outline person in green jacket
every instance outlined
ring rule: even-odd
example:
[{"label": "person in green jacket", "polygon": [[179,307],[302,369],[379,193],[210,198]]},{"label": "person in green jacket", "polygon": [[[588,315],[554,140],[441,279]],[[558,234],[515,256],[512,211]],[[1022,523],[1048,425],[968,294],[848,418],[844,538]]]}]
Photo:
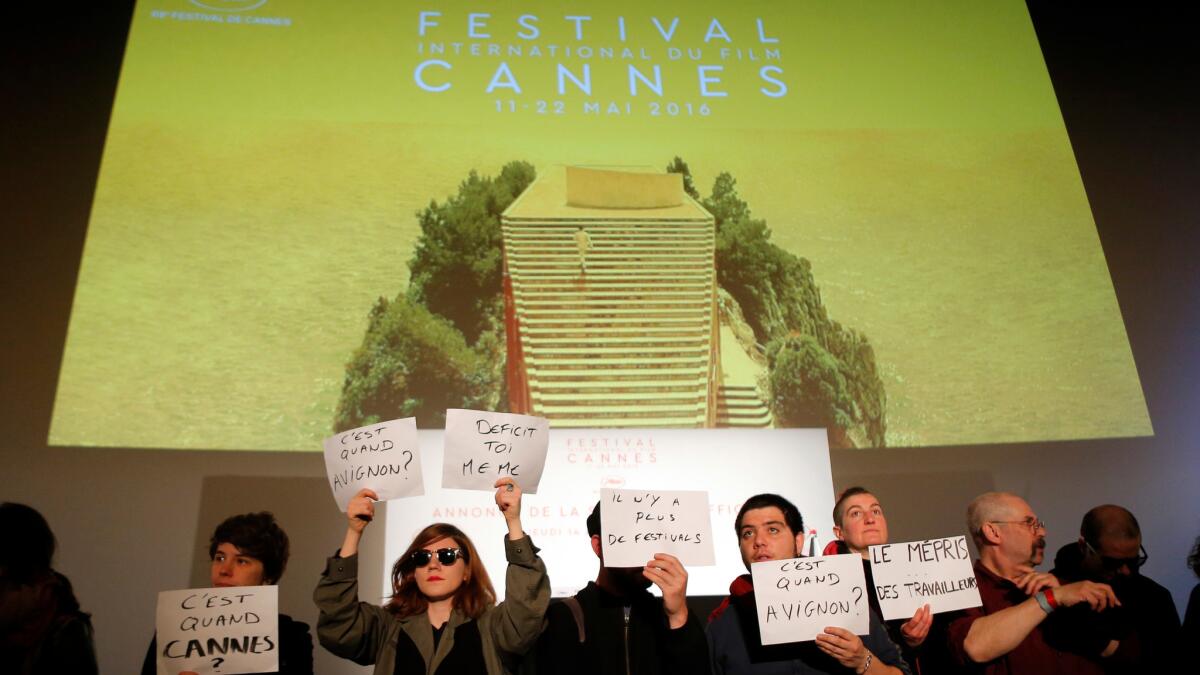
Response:
[{"label": "person in green jacket", "polygon": [[435,523],[421,530],[392,568],[392,597],[384,607],[357,601],[357,551],[363,532],[374,516],[374,491],[362,489],[347,506],[348,528],[340,552],[329,560],[313,597],[319,609],[318,636],[321,644],[332,653],[362,665],[373,665],[375,675],[408,674],[499,675],[512,672],[519,658],[536,642],[551,593],[545,566],[520,522],[521,490],[510,477],[497,480],[495,501],[508,526],[505,547],[508,566],[504,601],[496,605],[494,588],[471,540],[453,524]]}]

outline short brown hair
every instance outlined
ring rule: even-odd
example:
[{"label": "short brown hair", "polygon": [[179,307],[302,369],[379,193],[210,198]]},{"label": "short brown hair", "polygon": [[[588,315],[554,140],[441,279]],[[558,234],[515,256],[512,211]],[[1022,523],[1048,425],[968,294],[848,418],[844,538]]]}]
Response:
[{"label": "short brown hair", "polygon": [[456,526],[445,523],[434,523],[421,530],[404,553],[395,561],[392,571],[392,596],[386,608],[400,619],[425,612],[428,606],[428,600],[418,587],[414,577],[416,566],[412,559],[412,554],[433,542],[446,538],[452,539],[463,552],[464,564],[468,565],[463,583],[454,594],[453,605],[471,618],[476,620],[487,608],[495,605],[495,593],[494,588],[471,540]]},{"label": "short brown hair", "polygon": [[843,491],[836,501],[832,514],[834,524],[842,528],[845,511],[845,503],[848,498],[862,494],[874,494],[862,486],[853,486]]}]

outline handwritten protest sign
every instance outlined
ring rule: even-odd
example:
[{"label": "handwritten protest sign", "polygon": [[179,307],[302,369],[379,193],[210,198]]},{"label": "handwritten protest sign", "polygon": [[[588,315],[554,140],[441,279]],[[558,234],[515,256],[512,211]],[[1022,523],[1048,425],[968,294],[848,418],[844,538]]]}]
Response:
[{"label": "handwritten protest sign", "polygon": [[928,603],[933,613],[952,611],[981,605],[981,600],[964,535],[931,540],[871,546],[869,552],[876,593],[885,620],[911,618],[917,609]]},{"label": "handwritten protest sign", "polygon": [[496,479],[511,476],[525,494],[535,494],[544,468],[549,441],[549,427],[546,418],[514,414],[458,409],[447,409],[444,438],[443,487],[451,488],[493,491]]},{"label": "handwritten protest sign", "polygon": [[828,626],[843,627],[858,635],[866,635],[869,631],[869,604],[862,559],[857,553],[813,558],[799,558],[752,563],[751,567],[762,645],[814,640]]},{"label": "handwritten protest sign", "polygon": [[251,586],[241,587],[193,589],[159,592],[156,619],[157,672],[161,675],[174,675],[182,671],[193,671],[199,673],[241,673],[274,672],[279,668],[278,586]]},{"label": "handwritten protest sign", "polygon": [[381,500],[417,496],[424,494],[415,418],[404,418],[348,430],[325,439],[323,443],[327,473],[334,496],[340,509],[345,512],[350,501],[361,488],[369,488],[376,492]]},{"label": "handwritten protest sign", "polygon": [[600,489],[601,519],[601,534],[605,567],[642,567],[657,553],[668,553],[678,558],[683,565],[706,566],[715,564],[707,491],[669,491],[610,489]]}]

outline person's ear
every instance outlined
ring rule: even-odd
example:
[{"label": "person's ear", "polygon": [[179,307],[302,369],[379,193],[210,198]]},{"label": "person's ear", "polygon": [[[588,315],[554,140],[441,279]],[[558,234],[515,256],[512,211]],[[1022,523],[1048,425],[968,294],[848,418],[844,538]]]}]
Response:
[{"label": "person's ear", "polygon": [[601,537],[598,535],[591,535],[591,543],[592,549],[595,554],[599,559],[603,560],[602,551],[602,546]]},{"label": "person's ear", "polygon": [[986,522],[981,525],[981,533],[985,542],[990,544],[997,545],[1001,543],[1001,538],[999,529],[995,523]]},{"label": "person's ear", "polygon": [[832,528],[836,538],[844,541],[844,537],[842,528],[836,525]]},{"label": "person's ear", "polygon": [[795,555],[798,557],[803,554],[804,548],[805,538],[805,534],[803,531],[795,535],[795,541],[796,551]]}]

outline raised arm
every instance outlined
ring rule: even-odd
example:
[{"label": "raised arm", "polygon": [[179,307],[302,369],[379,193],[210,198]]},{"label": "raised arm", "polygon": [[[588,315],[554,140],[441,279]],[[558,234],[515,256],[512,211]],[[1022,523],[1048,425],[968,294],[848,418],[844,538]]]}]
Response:
[{"label": "raised arm", "polygon": [[495,500],[509,528],[505,541],[507,564],[505,598],[490,615],[490,628],[497,647],[505,652],[523,654],[534,645],[541,630],[543,619],[550,600],[550,587],[544,563],[537,555],[538,550],[524,532],[520,521],[521,489],[511,478],[502,478],[496,482]]},{"label": "raised arm", "polygon": [[357,588],[358,545],[366,526],[373,520],[375,492],[364,488],[352,499],[347,509],[348,527],[343,544],[337,555],[328,559],[327,564],[314,594],[314,601],[320,611],[317,627],[319,642],[332,653],[363,665],[373,664],[380,647],[384,643],[391,618],[384,608],[358,601]]}]

